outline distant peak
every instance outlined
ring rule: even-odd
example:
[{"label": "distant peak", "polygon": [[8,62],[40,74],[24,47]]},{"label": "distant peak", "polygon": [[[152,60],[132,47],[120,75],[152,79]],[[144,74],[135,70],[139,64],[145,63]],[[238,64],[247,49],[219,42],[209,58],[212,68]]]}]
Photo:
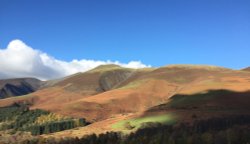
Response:
[{"label": "distant peak", "polygon": [[246,67],[248,68],[241,69],[244,71],[250,71],[250,67]]},{"label": "distant peak", "polygon": [[108,64],[104,65],[100,65],[93,69],[97,69],[110,68],[121,68],[121,66],[113,64]]},{"label": "distant peak", "polygon": [[112,64],[108,64],[106,65],[100,65],[89,71],[87,72],[99,72],[108,71],[111,70],[124,68],[118,65]]}]

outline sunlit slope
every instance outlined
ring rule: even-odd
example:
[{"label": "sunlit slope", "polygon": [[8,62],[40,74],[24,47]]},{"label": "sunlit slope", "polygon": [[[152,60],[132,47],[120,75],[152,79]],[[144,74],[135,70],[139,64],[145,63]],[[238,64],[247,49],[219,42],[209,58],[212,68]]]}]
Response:
[{"label": "sunlit slope", "polygon": [[63,111],[63,106],[71,102],[76,101],[81,98],[87,97],[113,89],[117,87],[129,78],[134,72],[134,70],[120,67],[115,65],[107,65],[103,66],[100,66],[92,70],[85,73],[79,73],[59,80],[46,82],[45,88],[38,91],[29,95],[23,96],[18,98],[6,99],[0,102],[0,106],[5,106],[10,104],[14,102],[22,102],[29,103],[34,108],[41,108],[57,112]]},{"label": "sunlit slope", "polygon": [[166,103],[170,100],[171,97],[177,94],[184,94],[188,95],[211,90],[217,90],[222,89],[240,92],[250,90],[250,73],[242,71],[238,71],[220,67],[212,66],[182,65],[175,65],[167,66],[155,69],[140,69],[138,70],[123,68],[113,65],[99,67],[93,70],[70,77],[59,82],[54,87],[50,87],[36,92],[31,95],[16,99],[8,99],[0,101],[0,105],[4,105],[23,100],[28,101],[32,104],[31,108],[39,108],[48,110],[62,114],[78,117],[85,117],[91,121],[97,121],[106,119],[121,114],[142,112],[158,105]]},{"label": "sunlit slope", "polygon": [[78,75],[70,77],[56,84],[55,86],[63,87],[64,89],[68,91],[75,92],[85,95],[91,95],[106,91],[114,88],[120,84],[132,75],[134,70],[132,69],[123,68],[119,66],[115,65],[104,65],[96,68],[87,72],[78,74]]}]

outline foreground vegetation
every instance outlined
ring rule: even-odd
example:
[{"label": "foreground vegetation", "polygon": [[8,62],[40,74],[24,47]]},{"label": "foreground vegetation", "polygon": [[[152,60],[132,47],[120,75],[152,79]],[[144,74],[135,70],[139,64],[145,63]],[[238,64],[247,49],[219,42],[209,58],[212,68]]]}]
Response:
[{"label": "foreground vegetation", "polygon": [[84,138],[64,138],[57,140],[53,138],[46,139],[42,138],[38,138],[27,141],[23,141],[22,144],[43,143],[47,143],[56,144],[54,143],[63,144],[246,144],[250,142],[250,115],[236,115],[230,116],[217,118],[213,118],[205,120],[196,120],[193,124],[187,123],[183,123],[176,125],[163,125],[159,123],[146,123],[147,127],[138,130],[134,133],[128,135],[124,135],[118,132],[109,132],[105,134],[95,135],[95,134],[83,137]]},{"label": "foreground vegetation", "polygon": [[84,126],[88,124],[83,118],[78,119],[74,119],[69,117],[66,117],[52,113],[51,113],[47,111],[37,109],[35,110],[31,110],[25,105],[15,103],[17,104],[12,105],[12,106],[0,108],[0,131],[6,131],[8,130],[13,134],[20,131],[30,132],[33,135],[38,135],[51,133],[60,131],[70,129],[77,127]]},{"label": "foreground vegetation", "polygon": [[162,115],[146,116],[138,118],[135,118],[127,120],[120,121],[112,125],[112,128],[123,131],[130,130],[134,129],[132,130],[138,129],[145,126],[145,123],[153,123],[168,124],[172,124],[176,123],[176,116],[175,116],[172,114],[164,114]]}]

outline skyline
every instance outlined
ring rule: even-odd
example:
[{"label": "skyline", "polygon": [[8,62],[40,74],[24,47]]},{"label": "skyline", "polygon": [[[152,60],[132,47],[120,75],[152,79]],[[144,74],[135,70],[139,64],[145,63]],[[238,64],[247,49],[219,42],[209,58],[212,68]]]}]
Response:
[{"label": "skyline", "polygon": [[127,68],[132,68],[136,69],[141,68],[151,67],[150,65],[146,65],[138,61],[131,61],[127,63],[123,63],[118,61],[113,61],[109,60],[103,61],[98,60],[82,59],[78,60],[74,59],[71,61],[66,61],[57,59],[43,51],[33,48],[20,40],[12,40],[5,49],[0,49],[0,67],[1,65],[0,74],[0,79],[13,78],[33,77],[42,80],[48,80],[61,78],[80,72],[85,72],[94,68],[101,65],[112,64],[118,65]]},{"label": "skyline", "polygon": [[72,1],[66,0],[56,0],[52,1],[46,0],[37,0],[39,1],[25,0],[21,1],[15,0],[4,0],[0,2],[0,47],[1,51],[5,51],[11,41],[18,39],[34,49],[47,54],[55,59],[69,63],[75,60],[89,60],[107,62],[107,61],[118,62],[124,64],[128,64],[132,61],[141,62],[142,65],[156,67],[172,64],[199,64],[220,66],[235,69],[240,69],[250,66],[248,58],[250,51],[250,2],[246,0],[207,0],[203,1],[195,0],[186,1],[182,0],[154,1],[143,0],[133,1],[117,1],[113,0],[105,1],[84,1],[76,0]]}]

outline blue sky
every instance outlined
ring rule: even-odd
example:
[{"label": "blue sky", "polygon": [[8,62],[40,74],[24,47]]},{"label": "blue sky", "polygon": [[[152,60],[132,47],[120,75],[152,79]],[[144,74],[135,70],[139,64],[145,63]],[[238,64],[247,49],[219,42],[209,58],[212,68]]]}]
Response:
[{"label": "blue sky", "polygon": [[250,57],[250,0],[244,0],[149,0],[66,0],[0,0],[0,48],[6,48],[9,42],[18,38],[33,48],[38,49],[58,59],[65,61],[69,61],[75,59],[111,60],[126,63],[132,60],[139,60],[146,64],[154,66],[160,66],[170,64],[206,64],[222,66],[239,69],[243,67],[250,66],[249,55]]}]

